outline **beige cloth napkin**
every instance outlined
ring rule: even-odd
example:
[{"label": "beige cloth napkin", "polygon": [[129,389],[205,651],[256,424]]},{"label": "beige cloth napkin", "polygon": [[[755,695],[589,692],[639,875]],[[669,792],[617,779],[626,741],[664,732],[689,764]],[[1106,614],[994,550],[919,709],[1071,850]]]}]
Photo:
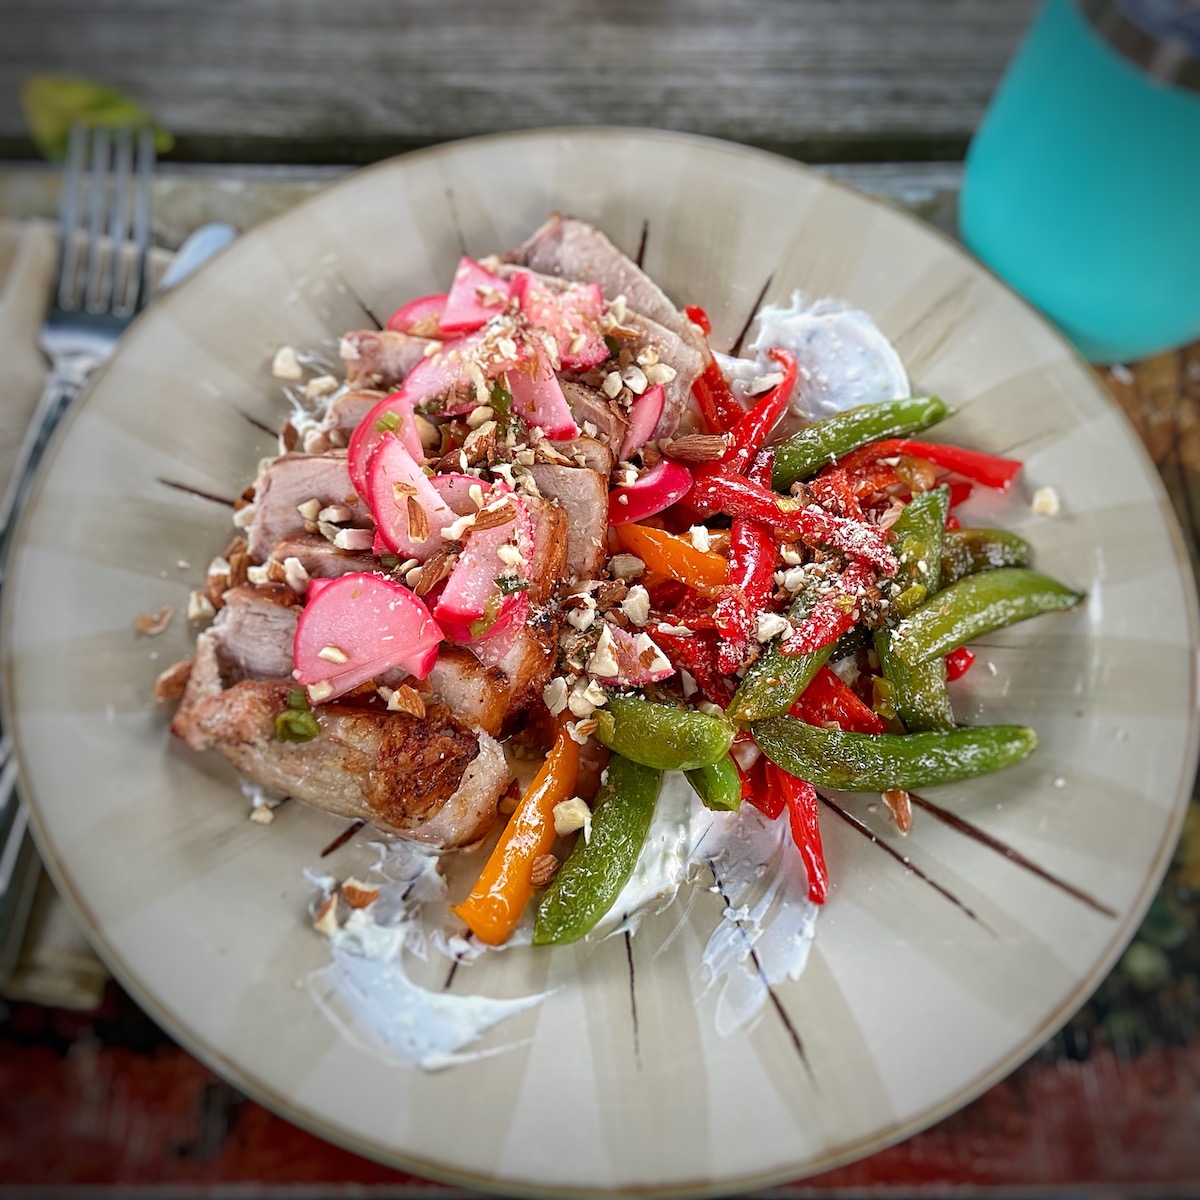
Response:
[{"label": "beige cloth napkin", "polygon": [[[52,222],[0,220],[0,401],[0,496],[9,482],[22,441],[46,380],[48,364],[38,345],[38,334],[50,300],[57,264],[57,228]],[[98,1007],[109,973],[89,945],[72,914],[44,873],[38,882],[31,913],[13,970],[0,983],[0,993],[7,998],[81,1010]],[[158,279],[171,256],[156,250],[151,257],[151,280]]]}]

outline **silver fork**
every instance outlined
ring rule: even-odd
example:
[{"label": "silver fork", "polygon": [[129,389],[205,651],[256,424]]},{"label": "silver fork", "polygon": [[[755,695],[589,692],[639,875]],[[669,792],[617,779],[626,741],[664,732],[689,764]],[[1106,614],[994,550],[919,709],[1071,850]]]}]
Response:
[{"label": "silver fork", "polygon": [[[146,302],[151,192],[155,160],[153,131],[87,129],[77,124],[70,133],[60,209],[60,254],[56,288],[38,341],[52,364],[49,378],[20,448],[15,468],[0,506],[0,585],[4,577],[13,529],[37,465],[51,433],[92,372],[110,354],[118,338]],[[36,855],[27,834],[27,814],[18,796],[18,774],[9,736],[0,730],[0,980],[11,970],[39,872]]]}]

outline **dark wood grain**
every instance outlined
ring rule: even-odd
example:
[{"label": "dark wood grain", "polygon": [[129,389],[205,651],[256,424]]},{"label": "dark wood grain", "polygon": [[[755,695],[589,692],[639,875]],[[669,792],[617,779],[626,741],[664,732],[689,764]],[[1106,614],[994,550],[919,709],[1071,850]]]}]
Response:
[{"label": "dark wood grain", "polygon": [[143,100],[178,138],[177,154],[188,159],[361,162],[416,146],[483,132],[563,124],[621,124],[691,131],[763,145],[815,160],[956,157],[962,152],[1037,0],[661,0],[561,0],[557,2],[434,0],[212,0],[0,0],[0,154],[29,150],[14,84],[40,71],[104,78]]}]

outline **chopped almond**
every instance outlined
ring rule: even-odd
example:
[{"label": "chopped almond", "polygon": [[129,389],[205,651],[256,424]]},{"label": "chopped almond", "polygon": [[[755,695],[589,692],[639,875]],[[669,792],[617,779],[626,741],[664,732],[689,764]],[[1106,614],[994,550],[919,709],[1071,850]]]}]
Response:
[{"label": "chopped almond", "polygon": [[380,888],[376,885],[364,882],[352,877],[344,881],[341,886],[341,894],[351,908],[355,909],[366,908],[376,900],[380,893]]},{"label": "chopped almond", "polygon": [[911,799],[908,792],[902,789],[891,789],[882,793],[882,798],[887,805],[896,823],[898,830],[905,835],[911,827],[912,819]]},{"label": "chopped almond", "polygon": [[554,878],[561,864],[555,855],[548,853],[535,858],[531,866],[530,882],[534,888],[543,888]]},{"label": "chopped almond", "polygon": [[322,902],[315,915],[313,925],[314,929],[327,936],[331,937],[340,930],[337,915],[337,894],[333,893]]},{"label": "chopped almond", "polygon": [[690,434],[673,439],[664,439],[658,443],[658,448],[668,456],[684,462],[697,462],[716,461],[723,457],[728,447],[726,439],[718,435]]},{"label": "chopped almond", "polygon": [[184,693],[192,671],[193,660],[189,659],[172,665],[158,675],[154,687],[154,698],[156,702],[166,702],[177,699]]},{"label": "chopped almond", "polygon": [[157,614],[140,614],[135,618],[134,627],[137,634],[147,636],[158,636],[167,629],[173,614],[173,608],[168,605],[161,608]]},{"label": "chopped almond", "polygon": [[415,542],[423,542],[430,536],[430,527],[426,512],[414,496],[410,495],[407,499],[407,514],[410,539]]},{"label": "chopped almond", "polygon": [[421,697],[414,688],[407,684],[403,684],[394,690],[388,700],[388,711],[404,712],[421,719],[426,716],[426,707]]}]

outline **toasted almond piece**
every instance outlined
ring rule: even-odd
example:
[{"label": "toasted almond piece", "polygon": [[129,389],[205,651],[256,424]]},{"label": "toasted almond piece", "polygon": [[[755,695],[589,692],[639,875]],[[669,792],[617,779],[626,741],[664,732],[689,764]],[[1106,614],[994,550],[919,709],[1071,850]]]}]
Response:
[{"label": "toasted almond piece", "polygon": [[318,512],[317,518],[318,522],[324,521],[335,524],[341,524],[353,520],[355,513],[346,505],[333,504],[325,507]]},{"label": "toasted almond piece", "polygon": [[906,834],[911,827],[912,819],[911,800],[908,791],[901,789],[891,789],[882,793],[882,798],[891,812],[898,829],[902,834]]},{"label": "toasted almond piece", "polygon": [[272,359],[271,368],[271,374],[277,379],[288,382],[297,382],[302,378],[303,372],[295,350],[290,346],[286,345],[279,348]]},{"label": "toasted almond piece", "polygon": [[407,684],[401,684],[389,697],[387,706],[389,711],[407,713],[422,720],[426,714],[426,707],[420,695],[414,688]]},{"label": "toasted almond piece", "polygon": [[341,894],[351,908],[355,909],[366,908],[376,900],[381,892],[379,886],[350,877],[341,884]]},{"label": "toasted almond piece", "polygon": [[248,582],[248,572],[251,562],[248,554],[243,551],[238,551],[229,556],[230,569],[229,576],[229,585],[232,588],[241,586]]},{"label": "toasted almond piece", "polygon": [[407,506],[408,530],[410,539],[415,542],[423,542],[430,536],[430,527],[427,514],[414,495],[409,495],[406,501]]},{"label": "toasted almond piece", "polygon": [[349,661],[345,652],[338,647],[332,645],[328,645],[321,648],[317,653],[317,657],[329,662],[340,665]]},{"label": "toasted almond piece", "polygon": [[168,626],[173,614],[172,606],[166,605],[161,608],[157,614],[140,614],[135,618],[134,627],[137,634],[147,636],[159,636]]},{"label": "toasted almond piece", "polygon": [[413,485],[404,481],[398,480],[394,480],[391,485],[394,501],[397,507],[404,507],[408,499],[418,495],[418,489]]},{"label": "toasted almond piece", "polygon": [[315,400],[331,394],[340,386],[339,381],[334,375],[323,374],[310,379],[305,386],[305,397],[309,400]]},{"label": "toasted almond piece", "polygon": [[154,690],[154,698],[156,702],[166,702],[180,698],[185,690],[192,671],[193,660],[189,659],[174,664],[159,674],[155,681]]},{"label": "toasted almond piece", "polygon": [[718,435],[688,434],[677,438],[660,440],[657,447],[669,457],[686,462],[718,461],[725,453],[728,445],[725,437]]},{"label": "toasted almond piece", "polygon": [[308,697],[311,703],[320,703],[329,698],[333,692],[333,684],[326,680],[321,680],[307,686]]},{"label": "toasted almond piece", "polygon": [[475,516],[470,528],[470,532],[479,532],[506,524],[515,519],[515,512],[513,506],[507,502],[495,508],[480,510]]},{"label": "toasted almond piece", "polygon": [[419,574],[414,582],[408,582],[417,596],[424,596],[451,573],[457,560],[457,554],[448,546],[442,546],[420,567],[411,569]]},{"label": "toasted almond piece", "polygon": [[249,816],[250,821],[263,825],[269,825],[274,821],[275,817],[274,810],[268,805],[257,805],[251,809]]},{"label": "toasted almond piece", "polygon": [[322,506],[317,498],[312,498],[296,506],[297,510],[306,521],[317,522]]},{"label": "toasted almond piece", "polygon": [[337,917],[337,894],[333,893],[322,902],[315,915],[313,925],[314,929],[331,938],[340,929]]},{"label": "toasted almond piece", "polygon": [[536,858],[531,865],[530,881],[533,887],[541,888],[547,885],[557,873],[560,863],[556,856],[550,853],[546,853]]},{"label": "toasted almond piece", "polygon": [[209,619],[215,615],[215,608],[209,596],[204,592],[197,590],[192,590],[189,595],[186,615],[189,621],[200,621]]}]

